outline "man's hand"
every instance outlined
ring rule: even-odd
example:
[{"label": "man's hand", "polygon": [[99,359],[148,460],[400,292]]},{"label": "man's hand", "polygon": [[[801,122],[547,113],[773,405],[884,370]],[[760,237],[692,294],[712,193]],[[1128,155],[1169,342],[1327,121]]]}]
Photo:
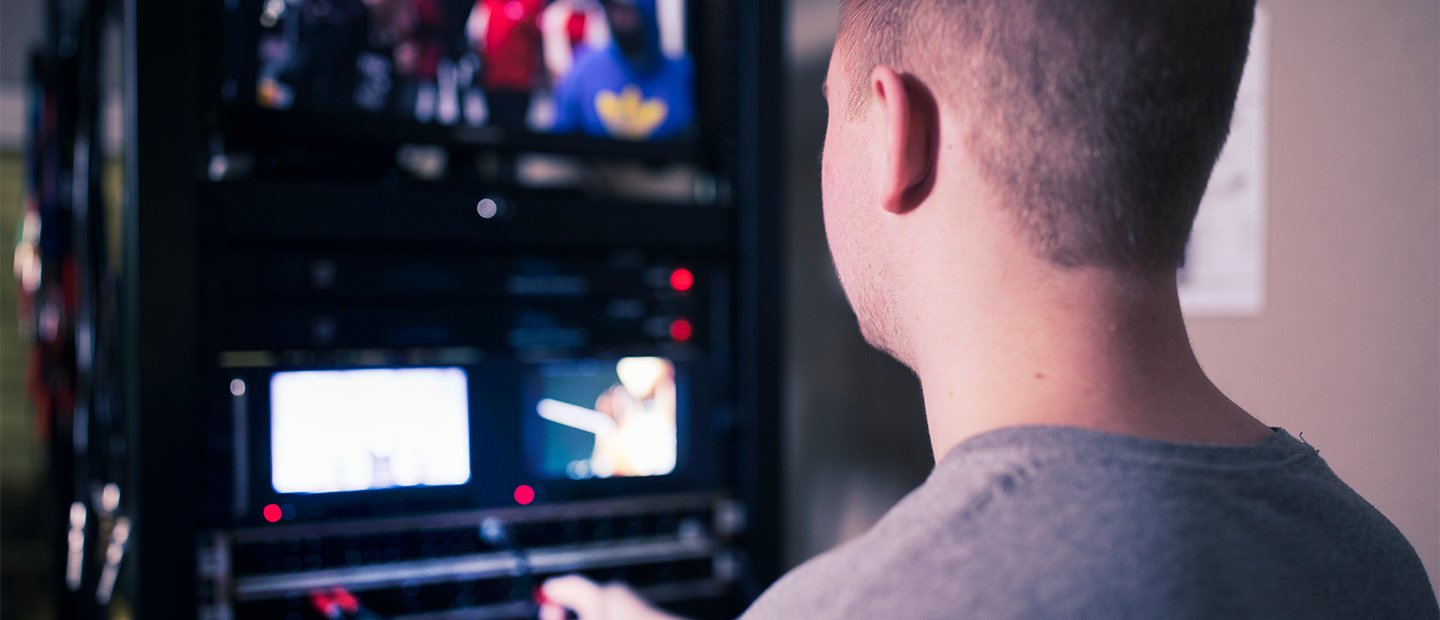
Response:
[{"label": "man's hand", "polygon": [[541,587],[540,620],[565,620],[567,610],[575,612],[579,620],[679,620],[678,618],[659,610],[648,603],[629,587],[621,583],[597,584],[582,576],[570,575],[549,579]]}]

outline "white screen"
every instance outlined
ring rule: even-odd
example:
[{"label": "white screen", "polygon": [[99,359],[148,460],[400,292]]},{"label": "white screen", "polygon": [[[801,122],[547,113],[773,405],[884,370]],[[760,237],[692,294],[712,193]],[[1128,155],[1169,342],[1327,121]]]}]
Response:
[{"label": "white screen", "polygon": [[405,487],[464,484],[470,477],[467,376],[459,367],[361,370],[280,372],[271,379],[271,409],[272,485],[278,493],[321,493]]}]

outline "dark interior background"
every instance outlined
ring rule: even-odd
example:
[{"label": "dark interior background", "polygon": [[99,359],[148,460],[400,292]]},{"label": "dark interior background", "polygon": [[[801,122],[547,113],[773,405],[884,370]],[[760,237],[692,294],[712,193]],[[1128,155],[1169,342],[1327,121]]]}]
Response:
[{"label": "dark interior background", "polygon": [[[1231,396],[1270,424],[1306,433],[1340,475],[1392,519],[1411,540],[1440,589],[1440,382],[1440,207],[1440,4],[1432,0],[1263,0],[1273,18],[1269,126],[1267,305],[1259,317],[1190,320],[1193,339],[1205,367]],[[791,566],[863,532],[893,503],[923,480],[932,463],[917,383],[909,371],[863,344],[830,264],[822,227],[818,156],[824,131],[824,105],[820,93],[836,22],[834,0],[789,0],[788,76],[783,99],[787,122],[786,300],[784,461],[785,561]],[[4,0],[0,10],[0,258],[0,445],[0,608],[18,618],[49,618],[36,578],[58,552],[40,547],[35,512],[42,454],[35,440],[34,418],[23,393],[25,352],[17,332],[10,264],[19,209],[25,51],[40,35],[43,0]],[[106,109],[118,115],[118,97]]]}]

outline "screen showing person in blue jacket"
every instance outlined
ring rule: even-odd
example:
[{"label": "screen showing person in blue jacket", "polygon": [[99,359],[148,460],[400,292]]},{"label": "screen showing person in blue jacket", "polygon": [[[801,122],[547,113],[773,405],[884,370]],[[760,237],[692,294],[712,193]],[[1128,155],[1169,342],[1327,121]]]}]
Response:
[{"label": "screen showing person in blue jacket", "polygon": [[[552,130],[557,133],[580,133],[600,137],[640,141],[674,138],[688,130],[694,118],[693,61],[683,48],[683,37],[666,31],[681,29],[683,21],[670,19],[669,15],[680,9],[667,6],[667,0],[606,0],[602,4],[610,35],[609,45],[580,47],[568,72],[560,78],[555,91],[556,116]],[[671,43],[678,38],[682,41],[679,46]]]},{"label": "screen showing person in blue jacket", "polygon": [[390,119],[429,125],[497,126],[505,129],[635,141],[666,140],[684,135],[694,122],[694,65],[686,40],[686,0],[264,0],[259,21],[255,102],[262,108]]}]

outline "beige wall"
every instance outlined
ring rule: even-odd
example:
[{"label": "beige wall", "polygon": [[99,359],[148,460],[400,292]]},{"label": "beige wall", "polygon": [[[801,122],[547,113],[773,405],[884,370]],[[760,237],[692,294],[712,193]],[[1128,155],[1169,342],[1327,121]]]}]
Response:
[{"label": "beige wall", "polygon": [[1434,584],[1440,590],[1440,4],[1432,0],[1293,0],[1270,2],[1273,18],[1270,130],[1270,175],[1267,308],[1255,319],[1191,321],[1192,338],[1204,366],[1227,393],[1267,423],[1303,433],[1337,473],[1396,523],[1420,553]]},{"label": "beige wall", "polygon": [[[1222,388],[1264,421],[1302,433],[1341,476],[1396,523],[1420,553],[1434,584],[1440,590],[1440,4],[1433,0],[1267,0],[1273,17],[1270,94],[1267,306],[1259,318],[1192,320],[1192,336],[1202,362]],[[817,95],[834,29],[834,0],[792,0],[790,100],[791,152],[788,381],[787,459],[788,511],[787,559],[794,564],[864,530],[892,503],[921,480],[931,464],[916,384],[907,372],[864,347],[828,264],[820,221],[816,158],[823,132],[823,104]]]}]

